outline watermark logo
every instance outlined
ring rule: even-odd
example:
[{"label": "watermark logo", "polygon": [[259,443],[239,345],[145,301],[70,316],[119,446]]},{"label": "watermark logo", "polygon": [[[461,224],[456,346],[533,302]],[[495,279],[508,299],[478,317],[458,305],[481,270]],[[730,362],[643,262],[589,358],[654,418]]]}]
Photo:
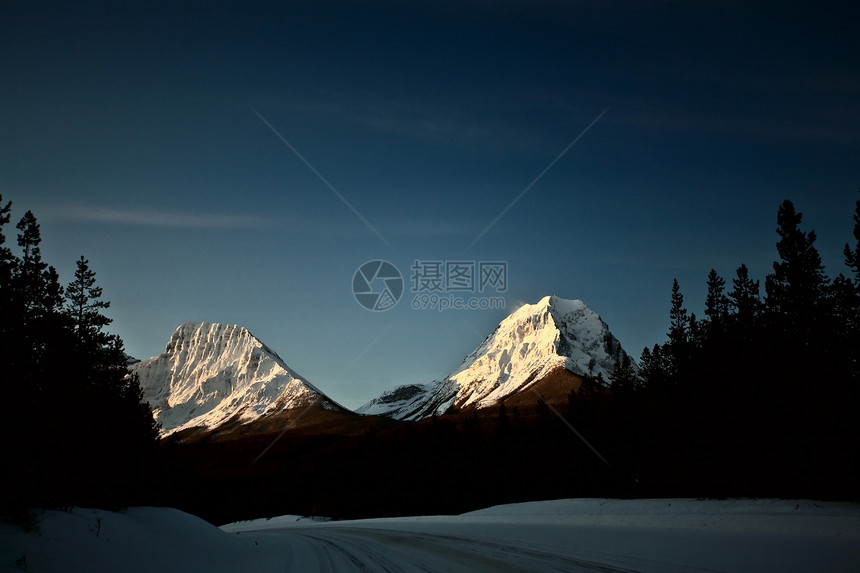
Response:
[{"label": "watermark logo", "polygon": [[356,301],[368,310],[377,311],[384,311],[394,307],[402,296],[404,287],[404,280],[399,270],[392,263],[382,260],[372,260],[361,265],[353,277],[352,288]]},{"label": "watermark logo", "polygon": [[[501,296],[487,296],[491,293],[506,293],[508,286],[508,265],[507,261],[429,260],[415,260],[410,269],[410,277],[412,297],[411,308],[415,310],[480,310],[505,308],[505,299]],[[368,310],[383,311],[394,307],[400,299],[404,290],[404,278],[395,265],[383,260],[373,260],[365,263],[357,270],[353,278],[353,291],[356,301]]]},{"label": "watermark logo", "polygon": [[508,264],[503,261],[452,261],[430,260],[416,260],[410,269],[412,273],[411,277],[413,293],[425,293],[482,292],[493,290],[498,293],[503,293],[507,291]]}]

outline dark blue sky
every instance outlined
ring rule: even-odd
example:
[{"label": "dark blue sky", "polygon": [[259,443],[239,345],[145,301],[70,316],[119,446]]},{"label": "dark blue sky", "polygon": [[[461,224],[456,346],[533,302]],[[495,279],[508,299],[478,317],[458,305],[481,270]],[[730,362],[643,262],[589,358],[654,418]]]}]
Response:
[{"label": "dark blue sky", "polygon": [[[832,275],[841,271],[840,247],[851,238],[851,217],[860,181],[860,51],[857,8],[846,3],[752,3],[707,0],[687,2],[417,2],[117,3],[114,7],[5,2],[0,13],[0,194],[14,202],[16,217],[31,208],[42,223],[45,256],[69,282],[77,256],[87,255],[112,303],[111,315],[131,354],[143,358],[159,353],[176,325],[189,319],[241,323],[279,352],[288,364],[345,405],[355,406],[391,386],[443,377],[515,306],[551,294],[583,300],[602,316],[630,353],[664,340],[671,282],[677,276],[692,311],[701,313],[706,275],[712,266],[729,280],[742,261],[762,280],[775,257],[775,209],[788,197],[803,213]],[[410,266],[416,261],[506,261],[509,269],[504,309],[437,312],[411,309]],[[365,310],[352,298],[351,285],[356,268],[371,259],[388,259],[404,273],[407,291],[396,307],[380,314]],[[599,117],[566,154],[559,154]],[[520,195],[555,159],[559,158],[525,194]]]}]

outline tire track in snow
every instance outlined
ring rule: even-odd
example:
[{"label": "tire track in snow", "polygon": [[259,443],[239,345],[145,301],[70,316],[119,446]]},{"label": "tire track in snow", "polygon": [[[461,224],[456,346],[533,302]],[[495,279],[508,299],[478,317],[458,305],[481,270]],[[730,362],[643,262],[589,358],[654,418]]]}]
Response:
[{"label": "tire track in snow", "polygon": [[635,559],[619,555],[600,555],[576,557],[557,553],[545,548],[484,539],[423,533],[410,533],[384,529],[353,528],[339,527],[304,529],[293,533],[313,547],[320,572],[339,571],[351,571],[363,573],[452,573],[478,571],[497,571],[505,573],[515,573],[539,571],[624,573],[658,571],[663,572],[706,571],[702,569],[680,566],[669,563]]}]

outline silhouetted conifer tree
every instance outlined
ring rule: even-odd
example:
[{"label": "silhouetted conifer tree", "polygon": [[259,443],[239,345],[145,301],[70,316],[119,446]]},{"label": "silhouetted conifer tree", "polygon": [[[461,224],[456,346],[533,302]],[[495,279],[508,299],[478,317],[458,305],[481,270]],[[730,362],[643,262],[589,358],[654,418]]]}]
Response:
[{"label": "silhouetted conifer tree", "polygon": [[75,280],[69,283],[65,290],[66,304],[66,311],[72,320],[75,329],[78,336],[85,340],[97,342],[104,342],[98,339],[103,333],[102,328],[110,324],[111,320],[102,314],[100,310],[110,308],[110,302],[102,300],[102,288],[95,285],[95,274],[89,267],[89,262],[82,255],[76,264]]},{"label": "silhouetted conifer tree", "polygon": [[11,214],[11,202],[7,202],[6,206],[2,204],[2,195],[0,195],[0,368],[4,369],[8,375],[14,376],[11,367],[12,336],[14,335],[16,324],[13,294],[12,283],[12,277],[17,262],[11,250],[5,245],[6,239],[2,227],[10,222]]},{"label": "silhouetted conifer tree", "polygon": [[1,194],[0,196],[0,312],[5,311],[9,304],[7,300],[11,295],[10,291],[11,277],[12,271],[14,267],[15,260],[11,250],[5,246],[5,236],[3,233],[3,226],[11,221],[11,202],[7,202],[4,206]]},{"label": "silhouetted conifer tree", "polygon": [[642,379],[645,388],[654,390],[665,388],[668,381],[669,372],[669,368],[663,346],[655,344],[652,349],[645,347],[641,355],[639,375]]},{"label": "silhouetted conifer tree", "polygon": [[853,247],[846,242],[843,251],[845,264],[850,271],[848,278],[840,273],[837,280],[839,284],[834,286],[836,291],[834,295],[841,316],[850,330],[860,329],[860,199],[855,206],[853,235],[856,243]]},{"label": "silhouetted conifer tree", "polygon": [[689,357],[690,343],[690,319],[684,306],[684,299],[678,281],[674,279],[671,293],[670,326],[666,348],[668,372],[673,380],[685,367]]},{"label": "silhouetted conifer tree", "polygon": [[728,296],[731,312],[736,326],[736,330],[742,332],[747,331],[755,326],[762,310],[762,304],[759,292],[760,281],[750,279],[748,269],[745,264],[741,264],[736,273],[737,278],[733,279],[733,288]]},{"label": "silhouetted conifer tree", "polygon": [[625,353],[620,359],[616,360],[610,375],[609,383],[614,397],[623,401],[629,399],[631,395],[637,388],[638,378],[630,356]]},{"label": "silhouetted conifer tree", "polygon": [[853,235],[855,239],[855,246],[846,244],[843,250],[845,264],[849,270],[849,277],[840,273],[831,285],[831,290],[838,333],[836,342],[838,351],[847,371],[847,376],[855,385],[860,383],[860,199],[855,206]]},{"label": "silhouetted conifer tree", "polygon": [[722,331],[725,326],[725,319],[728,314],[729,304],[729,300],[725,293],[725,280],[720,276],[715,269],[711,269],[707,278],[707,295],[705,303],[705,314],[707,318],[709,331]]},{"label": "silhouetted conifer tree", "polygon": [[780,261],[773,263],[774,272],[766,277],[767,306],[772,323],[776,328],[786,334],[799,335],[809,342],[812,334],[819,329],[830,313],[827,297],[828,282],[820,256],[814,245],[816,238],[814,230],[807,233],[800,229],[802,214],[796,211],[791,201],[786,200],[779,208],[777,218],[779,239],[777,246]]},{"label": "silhouetted conifer tree", "polygon": [[695,313],[691,313],[689,318],[688,337],[688,356],[696,352],[705,342],[705,336],[708,334],[704,327],[707,326],[697,319]]},{"label": "silhouetted conifer tree", "polygon": [[40,229],[35,217],[31,211],[27,211],[17,225],[19,231],[18,238],[18,244],[23,252],[23,256],[16,266],[13,279],[14,288],[24,305],[26,312],[25,319],[29,321],[46,318],[58,309],[62,301],[62,290],[56,270],[42,260],[40,247],[41,239]]},{"label": "silhouetted conifer tree", "polygon": [[845,259],[845,263],[853,273],[853,280],[857,288],[860,289],[860,200],[857,200],[855,208],[855,212],[853,216],[854,224],[853,234],[856,244],[852,247],[846,242],[843,252]]}]

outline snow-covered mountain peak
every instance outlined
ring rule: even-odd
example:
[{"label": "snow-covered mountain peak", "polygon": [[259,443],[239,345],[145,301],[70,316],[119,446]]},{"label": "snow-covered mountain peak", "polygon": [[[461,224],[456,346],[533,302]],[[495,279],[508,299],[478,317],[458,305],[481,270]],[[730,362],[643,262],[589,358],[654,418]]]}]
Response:
[{"label": "snow-covered mountain peak", "polygon": [[551,295],[543,298],[538,304],[541,305],[546,305],[555,313],[560,316],[576,312],[582,312],[585,310],[590,310],[583,301],[576,299],[564,299],[555,295]]},{"label": "snow-covered mountain peak", "polygon": [[286,365],[278,355],[241,326],[206,322],[186,322],[175,330],[163,354],[129,366],[139,376],[146,400],[150,403],[165,435],[184,429],[200,426],[214,428],[235,417],[241,420],[249,420],[270,413],[302,407],[316,400],[333,410],[339,407]]},{"label": "snow-covered mountain peak", "polygon": [[185,354],[194,353],[196,358],[214,359],[218,362],[230,361],[246,353],[250,353],[255,356],[261,356],[265,355],[272,360],[281,368],[289,373],[295,378],[301,377],[290,369],[279,355],[263,343],[242,326],[208,322],[186,322],[179,326],[172,335],[164,352]]},{"label": "snow-covered mountain peak", "polygon": [[461,407],[472,405],[480,407],[494,404],[504,397],[520,390],[557,368],[562,367],[576,374],[586,376],[609,375],[621,351],[620,345],[610,333],[605,323],[580,300],[566,300],[553,295],[544,297],[536,303],[523,305],[501,322],[495,331],[471,354],[466,358],[460,368],[448,377],[460,386],[454,405]]},{"label": "snow-covered mountain peak", "polygon": [[384,414],[403,419],[417,419],[445,411],[452,406],[459,408],[472,406],[480,408],[495,404],[506,397],[526,389],[555,370],[563,368],[577,375],[608,378],[616,363],[625,353],[602,319],[582,301],[563,299],[556,296],[545,296],[536,303],[523,305],[510,314],[481,345],[465,358],[460,367],[444,379],[422,387],[414,386],[407,391],[391,391],[359,408],[358,412]]}]

